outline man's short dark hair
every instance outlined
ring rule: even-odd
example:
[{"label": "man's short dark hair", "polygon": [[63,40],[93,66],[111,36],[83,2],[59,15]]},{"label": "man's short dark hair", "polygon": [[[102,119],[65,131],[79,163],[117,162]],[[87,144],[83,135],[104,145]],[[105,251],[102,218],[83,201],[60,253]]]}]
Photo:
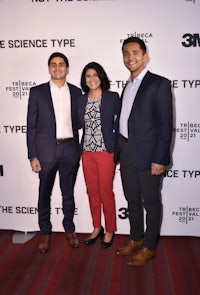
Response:
[{"label": "man's short dark hair", "polygon": [[137,37],[131,36],[133,37],[128,37],[130,38],[125,39],[122,45],[122,51],[124,46],[125,45],[129,43],[138,43],[140,46],[140,48],[143,52],[145,54],[147,50],[145,43],[143,40]]},{"label": "man's short dark hair", "polygon": [[63,54],[59,52],[55,52],[51,54],[48,60],[48,66],[50,66],[51,60],[56,57],[59,57],[63,59],[66,65],[66,67],[69,67],[69,63],[67,57]]}]

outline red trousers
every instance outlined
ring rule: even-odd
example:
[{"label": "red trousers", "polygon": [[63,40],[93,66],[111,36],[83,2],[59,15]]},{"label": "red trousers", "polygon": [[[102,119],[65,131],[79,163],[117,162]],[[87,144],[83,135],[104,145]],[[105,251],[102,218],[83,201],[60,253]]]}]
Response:
[{"label": "red trousers", "polygon": [[93,152],[83,151],[82,156],[83,171],[88,195],[89,199],[90,209],[92,217],[94,227],[101,227],[101,214],[103,209],[105,224],[105,228],[107,232],[112,232],[116,231],[116,211],[114,194],[113,189],[113,183],[115,171],[115,165],[113,159],[113,153],[103,152]]}]

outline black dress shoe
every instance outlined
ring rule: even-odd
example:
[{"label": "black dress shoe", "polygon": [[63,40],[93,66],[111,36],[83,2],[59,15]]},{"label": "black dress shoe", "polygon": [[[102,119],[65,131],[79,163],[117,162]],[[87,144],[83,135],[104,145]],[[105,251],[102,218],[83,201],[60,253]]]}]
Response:
[{"label": "black dress shoe", "polygon": [[101,247],[105,249],[106,248],[110,247],[112,244],[114,237],[114,233],[113,231],[112,239],[108,242],[106,242],[102,241],[102,243]]},{"label": "black dress shoe", "polygon": [[99,233],[95,238],[90,239],[86,239],[84,242],[85,245],[91,245],[95,243],[98,238],[103,236],[104,232],[104,227],[103,229],[102,225]]}]

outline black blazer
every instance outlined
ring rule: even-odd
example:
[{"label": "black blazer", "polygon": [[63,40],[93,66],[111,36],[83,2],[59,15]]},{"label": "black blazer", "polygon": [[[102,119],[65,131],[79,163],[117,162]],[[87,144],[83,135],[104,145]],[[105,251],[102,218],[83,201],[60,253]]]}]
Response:
[{"label": "black blazer", "polygon": [[[56,125],[54,109],[50,90],[50,86],[49,82],[31,88],[30,91],[28,107],[27,118],[27,137],[28,157],[29,159],[36,158],[48,162],[52,161],[55,155],[56,147]],[[71,107],[72,123],[73,133],[77,148],[77,153],[81,154],[79,150],[78,125],[77,104],[78,98],[81,94],[81,90],[77,87],[73,85],[68,83],[71,99]]]},{"label": "black blazer", "polygon": [[[134,167],[143,170],[151,169],[151,163],[153,162],[167,166],[170,162],[170,145],[171,141],[173,124],[172,119],[173,115],[172,104],[172,98],[171,85],[168,79],[152,73],[148,71],[144,77],[138,90],[134,101],[128,121],[128,143],[131,157]],[[122,94],[122,100],[123,98],[123,92]]]},{"label": "black blazer", "polygon": [[[119,96],[117,92],[107,91],[103,91],[102,94],[100,111],[101,115],[101,128],[105,145],[107,151],[110,153],[114,152],[116,137],[118,129],[119,118],[120,108],[121,104]],[[85,110],[88,98],[88,94],[83,94],[79,99],[79,103],[78,101],[79,106],[78,109],[80,124],[80,126],[83,130],[83,135],[81,141],[81,150],[83,149],[83,145],[85,130],[85,124],[84,120]]]}]

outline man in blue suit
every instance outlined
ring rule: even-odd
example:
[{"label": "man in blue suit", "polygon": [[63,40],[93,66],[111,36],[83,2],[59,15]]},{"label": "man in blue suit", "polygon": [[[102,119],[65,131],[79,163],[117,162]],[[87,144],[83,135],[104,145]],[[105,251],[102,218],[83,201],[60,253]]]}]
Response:
[{"label": "man in blue suit", "polygon": [[[122,50],[124,64],[130,72],[130,78],[122,94],[122,108],[120,116],[120,133],[118,145],[121,176],[125,197],[128,203],[128,207],[130,226],[130,240],[128,244],[118,250],[116,255],[128,255],[137,250],[128,265],[133,266],[146,264],[149,260],[155,256],[155,251],[160,229],[162,208],[160,192],[163,175],[165,168],[170,162],[170,148],[172,133],[172,97],[170,81],[165,78],[149,72],[146,68],[146,64],[148,60],[147,52],[145,43],[140,39],[136,37],[131,37],[123,41]],[[144,224],[143,207],[146,211],[146,229],[144,232]]]},{"label": "man in blue suit", "polygon": [[75,208],[74,197],[74,187],[78,169],[80,157],[78,131],[77,100],[81,94],[81,90],[75,86],[66,82],[69,66],[67,57],[63,53],[55,52],[49,57],[48,64],[49,73],[51,77],[50,82],[31,88],[28,106],[27,121],[27,137],[28,157],[30,160],[31,167],[34,172],[39,173],[40,184],[39,185],[39,198],[38,203],[39,225],[41,233],[41,238],[39,246],[39,252],[46,253],[49,249],[51,237],[52,225],[50,220],[51,208],[51,195],[57,171],[59,174],[59,179],[62,196],[62,204],[64,217],[63,224],[66,239],[71,247],[75,248],[80,245],[75,233],[75,226],[73,220]]}]

